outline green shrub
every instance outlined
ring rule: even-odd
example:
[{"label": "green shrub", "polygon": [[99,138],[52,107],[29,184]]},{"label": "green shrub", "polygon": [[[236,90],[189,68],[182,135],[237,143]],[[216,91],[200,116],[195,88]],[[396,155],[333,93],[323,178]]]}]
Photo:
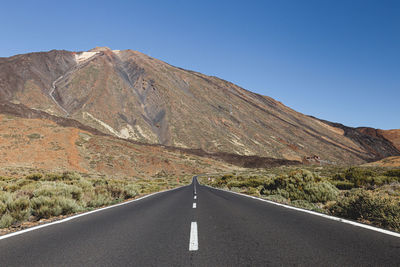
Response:
[{"label": "green shrub", "polygon": [[230,187],[229,190],[235,192],[239,193],[243,191],[242,190],[240,187]]},{"label": "green shrub", "polygon": [[364,221],[365,220],[377,225],[399,231],[400,229],[400,202],[387,197],[378,196],[366,190],[352,190],[342,199],[330,208],[330,212],[335,215],[356,220]]},{"label": "green shrub", "polygon": [[374,184],[374,177],[377,175],[372,170],[359,168],[355,167],[351,167],[345,171],[344,176],[346,180],[351,182],[357,187]]},{"label": "green shrub", "polygon": [[87,203],[87,207],[89,207],[94,208],[103,206],[111,203],[112,201],[112,197],[105,194],[95,194],[92,199],[90,199]]},{"label": "green shrub", "polygon": [[82,177],[78,174],[73,172],[64,172],[61,174],[46,174],[45,177],[42,178],[42,180],[49,181],[67,181],[80,180],[81,178]]},{"label": "green shrub", "polygon": [[223,181],[233,178],[233,175],[231,174],[227,174],[225,175],[224,175],[219,179]]},{"label": "green shrub", "polygon": [[37,133],[33,133],[26,136],[30,139],[40,139],[41,137],[41,135]]},{"label": "green shrub", "polygon": [[49,218],[53,216],[66,215],[79,211],[83,208],[77,204],[75,200],[61,196],[59,197],[55,197],[39,196],[31,200],[32,214],[38,218],[38,219],[43,218]]},{"label": "green shrub", "polygon": [[19,190],[20,188],[29,184],[32,183],[32,180],[24,179],[18,179],[15,183],[17,186]]},{"label": "green shrub", "polygon": [[5,213],[7,209],[7,205],[3,202],[0,202],[0,216],[4,214]]},{"label": "green shrub", "polygon": [[384,173],[385,176],[394,177],[400,178],[400,169],[392,169],[394,170],[389,170]]},{"label": "green shrub", "polygon": [[46,174],[42,179],[42,180],[47,181],[61,181],[63,180],[62,175],[58,174]]},{"label": "green shrub", "polygon": [[63,172],[62,176],[61,176],[64,181],[80,180],[81,178],[82,177],[78,174],[74,172]]},{"label": "green shrub", "polygon": [[124,187],[124,193],[123,191],[124,197],[125,199],[132,198],[136,196],[137,194],[138,196],[138,186],[137,186],[134,184],[130,184],[125,186]]},{"label": "green shrub", "polygon": [[57,200],[58,205],[61,207],[62,213],[60,214],[65,215],[77,212],[83,209],[80,207],[74,199],[72,199],[64,197],[59,197]]},{"label": "green shrub", "polygon": [[0,222],[0,228],[5,228],[10,226],[15,222],[14,218],[9,214],[7,213],[2,216],[1,215]]},{"label": "green shrub", "polygon": [[260,196],[260,193],[261,189],[252,187],[251,187],[247,189],[246,193],[253,196]]},{"label": "green shrub", "polygon": [[42,180],[43,175],[39,173],[35,174],[32,174],[27,176],[26,178],[30,180],[39,181],[41,178]]},{"label": "green shrub", "polygon": [[20,187],[18,184],[10,182],[11,183],[6,184],[8,185],[3,186],[3,190],[9,192],[13,192],[17,191]]},{"label": "green shrub", "polygon": [[369,180],[369,184],[372,186],[380,186],[386,184],[390,184],[388,183],[394,182],[398,180],[396,177],[381,176],[377,176],[375,177],[371,177]]},{"label": "green shrub", "polygon": [[384,185],[376,190],[375,191],[379,193],[387,194],[388,196],[399,197],[400,197],[400,184],[399,182],[395,182],[393,183]]},{"label": "green shrub", "polygon": [[0,191],[0,202],[6,203],[10,201],[12,201],[13,195],[14,194],[4,191]]},{"label": "green shrub", "polygon": [[[132,198],[136,196],[141,192],[150,193],[178,185],[175,177],[171,178],[145,179],[126,180],[102,179],[87,179],[83,178],[78,174],[70,172],[65,172],[61,174],[32,174],[22,179],[4,177],[0,177],[0,227],[8,227],[12,224],[24,221],[28,219],[37,220],[54,216],[65,215],[118,202],[124,199]],[[180,181],[189,182],[189,176]]]},{"label": "green shrub", "polygon": [[107,190],[106,186],[98,186],[96,187],[95,188],[93,194],[91,197],[91,198],[87,203],[87,207],[98,207],[103,206],[109,204],[113,201],[113,199],[110,192]]},{"label": "green shrub", "polygon": [[241,181],[235,180],[233,180],[226,183],[228,184],[226,184],[228,188],[235,187],[244,188],[242,187],[253,188],[265,185],[266,183],[267,182],[263,179],[257,178],[259,179],[253,178],[247,178],[249,179],[239,180]]},{"label": "green shrub", "polygon": [[306,199],[311,202],[319,202],[323,203],[329,201],[336,200],[338,196],[339,192],[339,190],[329,182],[320,182],[316,183],[309,183],[304,186],[304,190],[306,194],[307,194]]},{"label": "green shrub", "polygon": [[41,195],[41,196],[36,197],[31,200],[32,214],[38,218],[38,219],[43,218],[49,218],[52,216],[57,216],[61,214],[62,213],[62,209],[55,199],[53,198]]},{"label": "green shrub", "polygon": [[11,216],[17,221],[22,221],[27,219],[30,215],[30,202],[28,198],[27,198],[21,197],[23,198],[17,198],[7,202],[7,209]]},{"label": "green shrub", "polygon": [[338,189],[343,190],[349,190],[355,187],[354,183],[349,181],[332,181],[332,184],[335,185]]},{"label": "green shrub", "polygon": [[111,196],[111,198],[116,199],[123,199],[124,197],[124,192],[123,188],[120,187],[115,185],[110,185],[105,188],[110,192]]},{"label": "green shrub", "polygon": [[254,187],[264,186],[266,183],[267,182],[263,179],[249,178],[251,179],[247,179],[243,181],[242,182],[241,187],[249,187],[256,188]]},{"label": "green shrub", "polygon": [[282,195],[277,194],[275,195],[270,195],[266,196],[266,199],[276,202],[280,203],[287,204],[289,203],[288,199],[282,196]]},{"label": "green shrub", "polygon": [[82,189],[74,185],[70,185],[62,183],[50,182],[46,182],[40,185],[43,185],[41,186],[33,192],[34,196],[38,197],[39,196],[46,196],[50,197],[55,196],[63,196],[68,198],[72,198],[76,200],[80,200],[82,196]]},{"label": "green shrub", "polygon": [[308,202],[310,201],[302,200],[294,200],[296,201],[292,201],[290,204],[296,207],[302,208],[305,209],[319,212],[323,212],[323,210],[313,203]]},{"label": "green shrub", "polygon": [[289,176],[293,181],[293,179],[298,183],[306,183],[315,181],[315,179],[314,174],[310,171],[303,169],[299,169],[290,173]]},{"label": "green shrub", "polygon": [[270,183],[265,185],[265,189],[261,192],[268,195],[273,194],[271,195],[278,194],[288,199],[293,200],[306,200],[312,202],[324,202],[334,200],[337,198],[339,191],[332,184],[325,181],[321,181],[321,178],[315,178],[313,174],[309,171],[300,169],[290,173],[289,176],[281,175],[277,177]]},{"label": "green shrub", "polygon": [[81,179],[79,180],[75,180],[68,182],[68,184],[76,186],[80,188],[85,192],[87,191],[91,191],[93,189],[93,185],[92,182],[85,179]]}]

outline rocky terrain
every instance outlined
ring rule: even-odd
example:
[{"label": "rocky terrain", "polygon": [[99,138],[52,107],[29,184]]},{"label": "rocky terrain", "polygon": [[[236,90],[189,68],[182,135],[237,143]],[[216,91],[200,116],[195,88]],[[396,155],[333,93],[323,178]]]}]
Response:
[{"label": "rocky terrain", "polygon": [[24,174],[30,174],[42,171],[52,171],[57,172],[72,171],[93,176],[103,176],[116,178],[131,177],[152,177],[173,175],[178,176],[206,172],[224,171],[231,170],[238,167],[223,162],[178,151],[170,151],[158,146],[141,145],[132,143],[110,136],[100,135],[74,127],[64,127],[48,119],[32,118],[22,118],[7,114],[0,114],[0,176],[12,176]]},{"label": "rocky terrain", "polygon": [[[64,139],[83,144],[77,150],[97,151],[78,159],[75,165],[77,170],[94,170],[101,168],[119,169],[118,164],[113,160],[118,156],[111,153],[107,164],[100,154],[110,151],[110,147],[119,147],[119,142],[128,145],[123,139],[131,140],[131,147],[138,147],[140,143],[157,144],[161,146],[140,147],[147,152],[157,154],[168,147],[164,159],[170,160],[182,153],[187,153],[211,160],[222,160],[229,163],[238,163],[242,166],[254,166],[253,162],[261,159],[262,165],[270,158],[299,161],[316,156],[321,162],[341,164],[359,164],[400,154],[398,131],[366,130],[362,128],[352,128],[311,117],[297,112],[271,98],[253,93],[221,79],[172,66],[164,62],[132,50],[112,50],[103,47],[84,52],[54,51],[19,55],[8,58],[0,58],[0,100],[5,110],[12,114],[14,109],[23,109],[25,119],[31,113],[43,123],[42,118],[48,118],[64,129],[63,122],[74,123],[75,130],[68,128]],[[9,161],[27,161],[15,152],[15,156],[7,155]],[[129,152],[124,152],[125,162],[121,169],[130,168]],[[152,163],[165,164],[160,158],[146,166],[138,163],[139,169],[151,168]],[[30,133],[22,132],[23,138],[12,142],[23,144]],[[32,140],[31,144],[41,141],[40,137]],[[38,129],[35,133],[48,137]],[[244,154],[251,157],[239,157]],[[96,143],[105,146],[100,148]]]},{"label": "rocky terrain", "polygon": [[375,138],[388,140],[397,150],[400,150],[400,129],[384,130],[371,128],[365,127],[361,127],[356,129],[360,132],[366,134]]}]

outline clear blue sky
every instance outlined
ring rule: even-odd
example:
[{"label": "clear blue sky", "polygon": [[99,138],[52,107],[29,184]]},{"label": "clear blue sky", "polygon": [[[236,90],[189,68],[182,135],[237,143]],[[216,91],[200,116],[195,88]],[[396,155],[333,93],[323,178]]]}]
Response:
[{"label": "clear blue sky", "polygon": [[385,129],[400,128],[400,1],[376,0],[330,0],[218,1],[166,0],[162,1],[113,1],[50,1],[2,1],[0,23],[0,56],[5,57],[21,53],[59,49],[78,51],[88,50],[96,46],[107,46],[113,49],[130,49],[137,50],[177,66],[216,76],[235,83],[251,91],[270,96],[303,113],[350,126],[367,126]]}]

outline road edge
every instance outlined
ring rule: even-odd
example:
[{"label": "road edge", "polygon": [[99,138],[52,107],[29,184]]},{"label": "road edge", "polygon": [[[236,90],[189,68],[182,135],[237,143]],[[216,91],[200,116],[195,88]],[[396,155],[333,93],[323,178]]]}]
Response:
[{"label": "road edge", "polygon": [[[306,213],[318,216],[335,221],[351,225],[381,233],[400,238],[400,233],[394,232],[389,230],[383,229],[373,226],[353,221],[346,219],[333,216],[309,210],[296,207],[264,199],[253,196],[248,195],[223,189],[216,188],[203,184],[203,186],[205,186],[209,188],[226,192],[238,195],[269,203],[275,205],[283,207],[289,209],[295,210]],[[198,182],[200,185],[199,181]]]},{"label": "road edge", "polygon": [[0,236],[0,240],[6,239],[15,236],[23,234],[32,231],[42,228],[57,224],[60,224],[74,219],[94,213],[102,211],[120,206],[132,203],[158,194],[176,190],[187,186],[190,186],[191,184],[170,189],[152,193],[141,197],[112,205],[89,211],[81,213],[59,220],[42,224],[21,230]]}]

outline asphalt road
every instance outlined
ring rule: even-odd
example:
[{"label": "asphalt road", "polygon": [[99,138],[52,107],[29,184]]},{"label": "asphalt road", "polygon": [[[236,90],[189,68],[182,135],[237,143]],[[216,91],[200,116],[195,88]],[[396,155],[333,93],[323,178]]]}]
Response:
[{"label": "asphalt road", "polygon": [[[400,266],[400,238],[342,223],[237,195],[205,187],[195,181],[192,185],[161,193],[135,202],[94,213],[68,221],[0,240],[0,266],[294,266]],[[195,186],[197,199],[193,199]]]}]

